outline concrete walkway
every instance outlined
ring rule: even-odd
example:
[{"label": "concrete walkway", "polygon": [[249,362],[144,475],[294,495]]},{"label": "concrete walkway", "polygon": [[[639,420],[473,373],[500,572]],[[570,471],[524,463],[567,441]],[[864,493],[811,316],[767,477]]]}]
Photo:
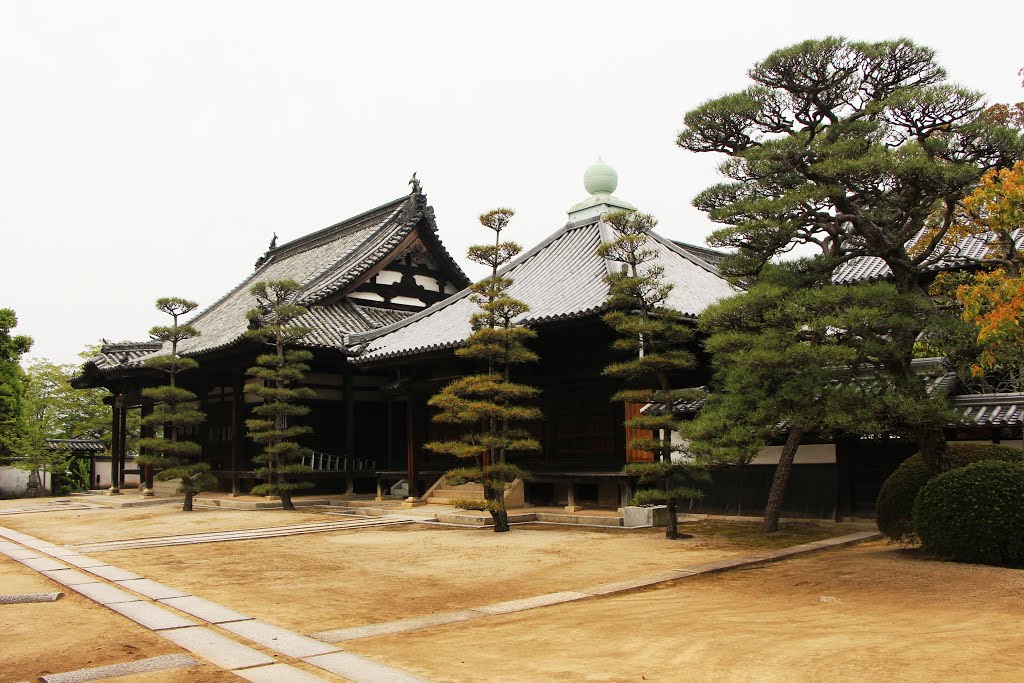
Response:
[{"label": "concrete walkway", "polygon": [[126,617],[209,662],[252,682],[302,682],[325,681],[294,666],[299,661],[358,683],[423,683],[424,679],[323,642],[256,619],[209,601],[80,554],[76,551],[0,526],[0,553],[77,592],[87,598]]}]

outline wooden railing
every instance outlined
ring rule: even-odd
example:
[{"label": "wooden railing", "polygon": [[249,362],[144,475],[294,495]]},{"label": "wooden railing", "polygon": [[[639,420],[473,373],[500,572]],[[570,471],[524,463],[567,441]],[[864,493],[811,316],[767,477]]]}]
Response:
[{"label": "wooden railing", "polygon": [[318,451],[314,451],[309,455],[303,457],[301,464],[316,472],[371,472],[376,470],[376,463],[374,459],[357,457],[341,456]]}]

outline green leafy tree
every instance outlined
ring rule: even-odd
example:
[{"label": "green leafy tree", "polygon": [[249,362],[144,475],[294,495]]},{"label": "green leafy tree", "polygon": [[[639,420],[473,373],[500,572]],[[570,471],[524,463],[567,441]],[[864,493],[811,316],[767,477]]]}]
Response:
[{"label": "green leafy tree", "polygon": [[20,357],[30,350],[33,341],[29,336],[12,334],[12,330],[17,326],[17,318],[13,310],[6,308],[0,308],[0,459],[7,460],[19,454],[25,434],[24,413],[24,374],[19,364]]},{"label": "green leafy tree", "polygon": [[467,509],[487,510],[492,517],[495,532],[510,531],[504,497],[506,485],[529,474],[508,460],[510,454],[540,450],[540,444],[531,437],[524,424],[541,418],[541,410],[527,403],[540,393],[536,388],[512,381],[511,373],[513,366],[537,361],[539,357],[525,345],[537,333],[513,322],[529,310],[526,304],[507,295],[513,280],[498,274],[498,269],[522,250],[515,242],[501,242],[501,234],[514,214],[511,209],[499,208],[480,216],[481,225],[495,232],[495,244],[470,246],[468,257],[475,262],[490,267],[492,274],[471,286],[471,297],[481,310],[469,318],[474,330],[464,346],[455,352],[458,356],[486,364],[486,372],[465,376],[452,382],[430,399],[429,404],[438,410],[433,419],[437,422],[461,426],[464,431],[459,439],[424,444],[427,449],[472,461],[471,465],[450,470],[445,476],[449,484],[479,483],[483,488],[484,501],[460,500],[454,504]]},{"label": "green leafy tree", "polygon": [[[932,310],[920,296],[900,294],[892,284],[882,283],[841,286],[822,283],[795,263],[768,269],[752,289],[708,308],[701,316],[701,327],[709,334],[705,346],[712,355],[716,383],[698,418],[683,430],[691,440],[691,451],[731,463],[747,463],[759,449],[781,438],[785,444],[775,471],[763,519],[766,533],[777,532],[782,504],[796,451],[807,435],[868,434],[891,428],[892,405],[902,400],[880,371],[891,363],[894,350],[888,339],[893,329],[916,330]],[[946,408],[946,419],[954,418]]]},{"label": "green leafy tree", "polygon": [[168,385],[143,389],[142,395],[155,403],[153,412],[142,420],[142,425],[163,430],[162,438],[156,436],[139,439],[138,446],[150,452],[139,456],[138,463],[160,469],[155,478],[162,481],[180,479],[179,492],[184,494],[183,511],[192,511],[194,495],[215,487],[216,479],[210,472],[210,464],[201,461],[202,447],[198,442],[183,438],[181,431],[203,424],[205,416],[197,406],[197,394],[178,385],[178,375],[199,365],[195,360],[178,355],[178,347],[181,342],[198,336],[200,332],[190,325],[178,321],[197,307],[197,303],[181,298],[169,297],[157,299],[156,309],[171,316],[173,323],[168,326],[155,326],[150,331],[151,336],[169,346],[169,352],[146,359],[146,365],[167,374]]},{"label": "green leafy tree", "polygon": [[652,432],[653,437],[632,439],[628,447],[655,453],[655,463],[629,463],[623,472],[637,477],[640,484],[649,486],[635,492],[632,503],[636,505],[666,505],[668,509],[667,539],[679,538],[677,517],[680,503],[702,495],[695,484],[708,479],[706,468],[691,458],[673,459],[672,431],[677,427],[678,416],[672,408],[679,399],[692,398],[694,392],[672,388],[672,376],[694,366],[695,358],[685,347],[692,334],[681,313],[666,305],[673,285],[664,281],[664,267],[656,263],[658,252],[648,245],[649,233],[658,223],[652,215],[617,210],[604,219],[613,231],[613,238],[598,248],[599,256],[620,265],[620,269],[609,273],[606,277],[610,292],[604,321],[621,336],[612,343],[612,350],[633,357],[612,363],[603,370],[603,374],[623,381],[626,387],[613,395],[612,401],[664,405],[666,409],[626,420],[626,427]]},{"label": "green leafy tree", "polygon": [[255,474],[266,481],[253,487],[252,494],[279,496],[284,510],[295,510],[292,498],[293,492],[313,487],[313,483],[299,479],[312,470],[302,464],[302,459],[311,452],[296,440],[312,432],[311,428],[293,421],[310,413],[309,407],[298,403],[313,397],[313,391],[298,384],[308,370],[312,352],[294,348],[313,328],[295,323],[297,319],[307,312],[306,308],[293,302],[301,286],[291,279],[256,283],[250,290],[258,305],[246,314],[252,326],[247,335],[272,347],[272,352],[258,355],[257,365],[248,369],[249,382],[244,391],[257,395],[263,402],[252,410],[256,417],[246,420],[249,436],[254,442],[263,446],[263,451],[253,459],[259,466]]},{"label": "green leafy tree", "polygon": [[[702,191],[693,203],[724,227],[712,234],[713,245],[734,247],[736,252],[722,263],[723,272],[739,282],[753,282],[770,261],[799,247],[817,249],[832,269],[863,255],[883,259],[899,292],[923,295],[921,277],[949,253],[942,239],[955,223],[957,203],[972,190],[985,170],[1010,166],[1024,153],[1020,132],[985,114],[980,93],[946,82],[946,72],[936,63],[934,51],[905,39],[868,43],[830,37],[803,42],[774,52],[749,70],[752,87],[705,102],[688,113],[677,143],[687,150],[727,155],[719,170],[728,180]],[[950,464],[941,423],[922,419],[927,412],[907,401],[921,450],[930,466],[942,470]],[[887,369],[902,395],[927,401],[926,386],[910,369],[915,334],[905,339],[892,336],[892,343],[902,351]],[[930,238],[914,240],[928,227]]]},{"label": "green leafy tree", "polygon": [[[45,439],[85,439],[110,440],[110,410],[102,401],[107,392],[102,389],[77,390],[72,387],[70,381],[79,372],[75,364],[56,364],[45,359],[32,361],[25,369],[24,422],[26,428],[20,467],[43,475],[47,472],[58,475],[62,488],[69,490],[88,489],[90,483],[87,460],[73,458],[68,451],[52,450],[48,446]],[[85,477],[81,476],[81,465],[85,464]]]}]

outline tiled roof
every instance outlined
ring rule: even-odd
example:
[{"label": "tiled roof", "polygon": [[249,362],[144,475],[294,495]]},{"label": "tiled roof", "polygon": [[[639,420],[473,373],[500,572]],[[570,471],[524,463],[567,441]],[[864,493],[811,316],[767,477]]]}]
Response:
[{"label": "tiled roof", "polygon": [[88,452],[102,452],[107,450],[106,446],[102,441],[91,439],[45,439],[48,450],[59,451]]},{"label": "tiled roof", "polygon": [[[926,268],[926,272],[937,272],[961,268],[970,263],[967,259],[983,259],[989,251],[990,235],[968,235],[960,240],[947,257],[941,259]],[[857,257],[843,264],[833,275],[833,282],[840,284],[847,284],[859,281],[885,279],[891,275],[891,270],[880,257]],[[1020,249],[1024,241],[1024,229],[1018,229],[1012,234]]]},{"label": "tiled roof", "polygon": [[1024,412],[1024,393],[993,393],[989,394],[960,395],[952,398],[953,406],[961,411],[965,419],[980,426],[989,426],[996,427],[1021,425]]},{"label": "tiled roof", "polygon": [[[200,336],[181,343],[178,348],[183,355],[194,355],[225,347],[240,340],[248,328],[247,312],[255,306],[255,300],[249,291],[253,284],[262,281],[288,279],[295,280],[303,287],[299,300],[307,306],[334,291],[336,283],[344,278],[359,277],[374,261],[374,257],[381,258],[413,229],[420,215],[410,216],[405,210],[406,204],[413,198],[403,197],[365,213],[281,246],[269,252],[259,268],[225,296],[189,322],[201,332]],[[334,323],[341,322],[339,315],[324,314]]]},{"label": "tiled roof", "polygon": [[97,355],[90,358],[88,362],[94,365],[98,370],[103,371],[126,365],[130,365],[143,358],[161,349],[161,342],[131,342],[108,344],[104,344]]},{"label": "tiled roof", "polygon": [[[503,269],[502,273],[513,280],[509,295],[529,304],[530,309],[518,322],[534,325],[581,317],[602,311],[607,301],[608,286],[603,279],[611,265],[595,253],[599,244],[608,238],[605,225],[592,221],[567,225]],[[478,308],[471,300],[467,289],[412,316],[401,323],[364,334],[351,335],[350,342],[364,347],[356,363],[459,346],[471,333],[469,317]],[[735,290],[716,274],[714,267],[684,250],[669,240],[652,233],[651,247],[657,250],[659,262],[665,266],[665,279],[674,285],[667,304],[687,316],[695,317],[709,305],[720,299],[734,294]]]},{"label": "tiled roof", "polygon": [[672,240],[676,245],[693,255],[711,265],[717,267],[721,262],[725,258],[730,254],[706,247],[683,242],[676,240]]},{"label": "tiled roof", "polygon": [[346,336],[353,333],[369,331],[402,320],[412,313],[380,309],[354,304],[346,298],[339,303],[323,306],[316,305],[309,307],[308,312],[296,320],[295,324],[312,327],[312,331],[303,339],[304,345],[341,349],[346,346]]}]

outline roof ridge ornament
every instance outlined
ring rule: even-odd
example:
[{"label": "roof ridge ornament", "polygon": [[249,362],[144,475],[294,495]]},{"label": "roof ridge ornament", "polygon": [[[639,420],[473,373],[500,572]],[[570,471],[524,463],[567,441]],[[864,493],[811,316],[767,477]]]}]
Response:
[{"label": "roof ridge ornament", "polygon": [[613,167],[598,157],[597,161],[586,169],[583,175],[584,187],[591,196],[587,199],[572,206],[568,212],[570,223],[582,220],[598,218],[604,214],[617,210],[636,211],[636,207],[631,204],[612,195],[618,185],[618,175]]}]

